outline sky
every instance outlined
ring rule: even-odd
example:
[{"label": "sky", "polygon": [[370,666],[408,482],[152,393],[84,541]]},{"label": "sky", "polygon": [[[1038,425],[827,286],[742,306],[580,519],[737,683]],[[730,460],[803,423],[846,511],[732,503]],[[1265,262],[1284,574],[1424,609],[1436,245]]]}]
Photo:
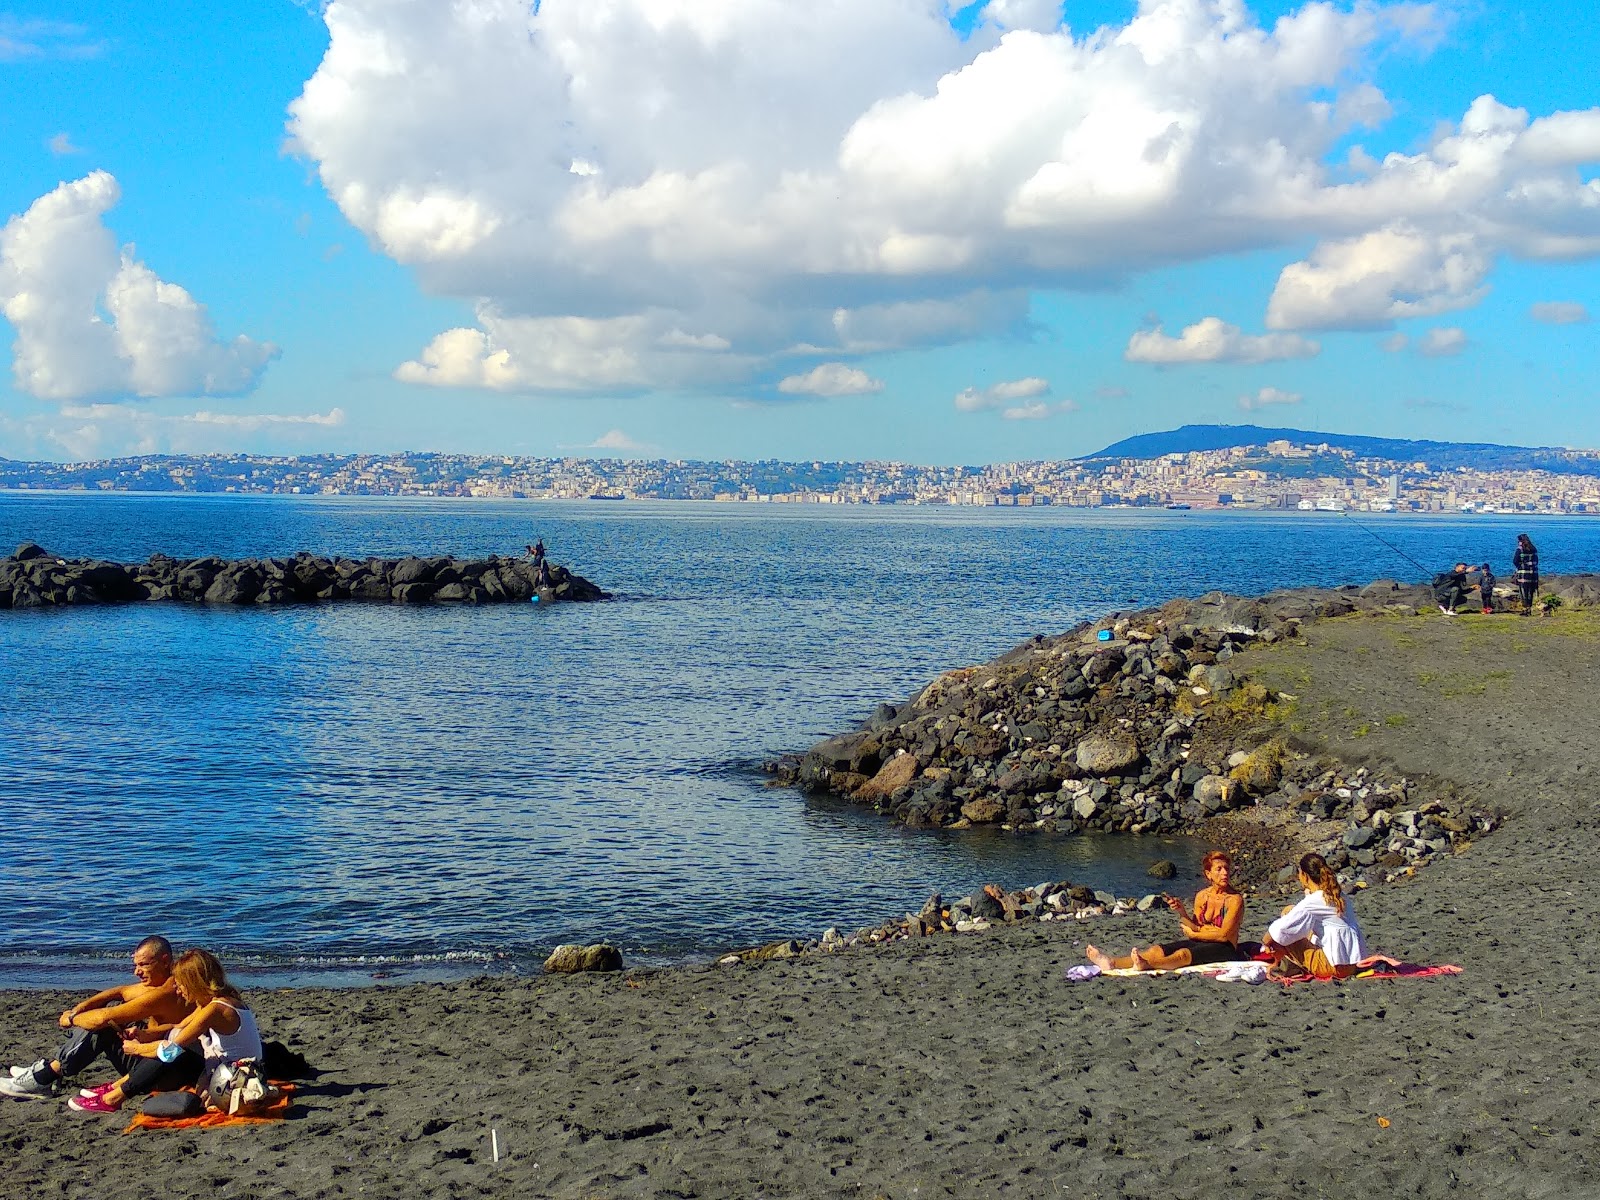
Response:
[{"label": "sky", "polygon": [[1571,2],[1294,3],[1258,0],[268,0],[154,6],[138,0],[0,0],[0,457],[64,461],[169,452],[454,452],[690,459],[878,460],[954,464],[1076,457],[1135,433],[1211,422],[1527,445],[1600,446],[1600,10]]}]

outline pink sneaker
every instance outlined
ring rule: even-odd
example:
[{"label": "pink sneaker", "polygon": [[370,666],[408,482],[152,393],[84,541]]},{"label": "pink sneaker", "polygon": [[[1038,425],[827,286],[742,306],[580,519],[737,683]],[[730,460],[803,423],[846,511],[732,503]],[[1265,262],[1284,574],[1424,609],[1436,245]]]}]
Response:
[{"label": "pink sneaker", "polygon": [[68,1108],[78,1112],[102,1114],[113,1114],[119,1112],[119,1106],[113,1106],[106,1101],[103,1096],[96,1096],[88,1097],[79,1096],[68,1099]]},{"label": "pink sneaker", "polygon": [[80,1089],[78,1096],[85,1098],[98,1098],[102,1097],[116,1086],[116,1081],[111,1081],[93,1088],[87,1087]]}]

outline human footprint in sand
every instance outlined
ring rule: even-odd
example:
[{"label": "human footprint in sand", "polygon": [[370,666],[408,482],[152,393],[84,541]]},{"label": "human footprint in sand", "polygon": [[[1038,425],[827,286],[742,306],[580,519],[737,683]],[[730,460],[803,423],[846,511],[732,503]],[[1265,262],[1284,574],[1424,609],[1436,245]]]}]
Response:
[{"label": "human footprint in sand", "polygon": [[1086,956],[1103,971],[1117,969],[1158,970],[1238,960],[1243,957],[1237,946],[1244,910],[1243,896],[1230,885],[1231,860],[1225,852],[1213,850],[1202,859],[1202,873],[1210,885],[1196,895],[1192,915],[1178,897],[1165,896],[1166,903],[1178,916],[1184,939],[1170,943],[1153,945],[1143,950],[1133,948],[1128,956],[1113,958],[1092,945],[1086,946]]}]

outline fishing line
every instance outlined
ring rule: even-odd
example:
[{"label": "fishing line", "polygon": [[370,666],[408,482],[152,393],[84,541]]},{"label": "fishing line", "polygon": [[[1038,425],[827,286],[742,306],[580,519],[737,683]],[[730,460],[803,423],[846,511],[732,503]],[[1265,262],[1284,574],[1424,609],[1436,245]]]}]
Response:
[{"label": "fishing line", "polygon": [[1377,540],[1406,561],[1416,567],[1426,577],[1429,573],[1428,568],[1384,538],[1374,530],[1351,517],[1347,510],[1340,509],[1340,515],[1348,519],[1359,528]]}]

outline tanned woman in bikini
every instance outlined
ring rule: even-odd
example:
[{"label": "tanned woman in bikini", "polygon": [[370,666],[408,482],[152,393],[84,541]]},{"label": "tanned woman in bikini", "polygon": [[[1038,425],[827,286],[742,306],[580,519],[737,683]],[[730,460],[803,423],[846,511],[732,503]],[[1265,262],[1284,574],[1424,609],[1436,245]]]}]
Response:
[{"label": "tanned woman in bikini", "polygon": [[1213,850],[1202,859],[1202,872],[1209,885],[1196,895],[1192,915],[1178,897],[1168,896],[1164,900],[1178,917],[1184,938],[1170,943],[1153,945],[1142,950],[1134,947],[1127,956],[1113,958],[1092,945],[1086,947],[1087,958],[1102,970],[1124,969],[1160,970],[1238,960],[1244,957],[1237,945],[1242,924],[1244,908],[1243,896],[1230,885],[1231,860],[1225,852]]}]

